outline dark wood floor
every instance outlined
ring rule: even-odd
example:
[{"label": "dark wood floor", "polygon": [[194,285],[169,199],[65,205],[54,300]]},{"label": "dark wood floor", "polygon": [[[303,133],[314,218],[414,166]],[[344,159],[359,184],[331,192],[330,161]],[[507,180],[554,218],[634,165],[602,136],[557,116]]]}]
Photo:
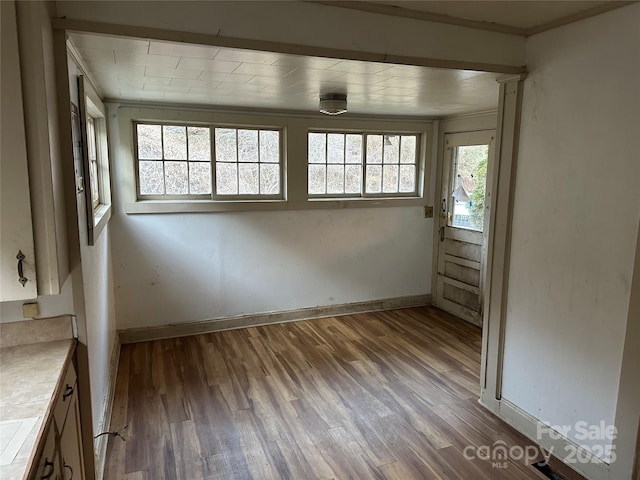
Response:
[{"label": "dark wood floor", "polygon": [[109,439],[105,480],[292,479],[401,479],[484,480],[546,478],[529,466],[509,461],[508,468],[494,469],[490,461],[465,459],[464,450],[467,445],[490,446],[500,439],[509,447],[530,445],[529,441],[478,405],[481,330],[432,307],[407,309],[259,327],[122,346],[111,429],[129,425],[122,440],[113,436]]}]

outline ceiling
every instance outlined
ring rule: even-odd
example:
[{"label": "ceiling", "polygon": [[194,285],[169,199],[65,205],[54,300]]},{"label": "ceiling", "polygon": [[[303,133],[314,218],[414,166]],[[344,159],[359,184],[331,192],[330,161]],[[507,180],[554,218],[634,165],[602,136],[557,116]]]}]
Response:
[{"label": "ceiling", "polygon": [[335,92],[348,94],[349,113],[412,116],[442,116],[491,110],[497,108],[498,86],[492,73],[457,70],[448,70],[370,62],[354,61],[205,46],[132,38],[80,33],[71,33],[70,38],[106,98],[116,100],[138,101],[317,112],[320,94]]},{"label": "ceiling", "polygon": [[[72,33],[70,38],[105,97],[113,100],[202,105],[242,108],[313,112],[318,110],[319,95],[334,92],[348,94],[349,112],[369,115],[438,116],[456,115],[491,110],[497,108],[498,86],[493,73],[458,70],[446,70],[423,67],[302,56],[94,34]],[[445,23],[455,23],[460,19],[474,22],[477,28],[516,29],[509,32],[525,35],[548,28],[556,24],[623,5],[628,2],[570,0],[538,1],[521,0],[501,1],[468,0],[430,1],[411,0],[389,1],[366,1],[316,2],[392,15],[428,20],[435,16]]]}]

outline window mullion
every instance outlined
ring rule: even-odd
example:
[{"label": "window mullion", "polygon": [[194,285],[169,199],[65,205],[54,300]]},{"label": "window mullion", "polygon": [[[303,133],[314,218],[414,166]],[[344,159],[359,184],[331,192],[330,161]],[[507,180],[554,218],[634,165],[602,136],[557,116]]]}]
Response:
[{"label": "window mullion", "polygon": [[237,195],[240,195],[239,174],[240,167],[239,154],[238,130],[237,128],[233,131],[235,131],[236,155],[236,169],[237,185],[236,183],[237,189]]},{"label": "window mullion", "polygon": [[217,194],[217,179],[216,162],[215,139],[215,128],[209,127],[210,145],[210,160],[209,158],[211,177],[211,196],[213,200]]},{"label": "window mullion", "polygon": [[189,131],[187,125],[183,128],[185,129],[186,149],[187,174],[187,195],[191,194],[190,170],[189,155]]},{"label": "window mullion", "polygon": [[262,193],[261,192],[261,152],[260,145],[261,147],[260,140],[260,130],[258,130],[257,141],[258,139],[257,145],[258,163],[257,161],[258,171],[258,194]]},{"label": "window mullion", "polygon": [[343,183],[343,187],[342,194],[346,193],[346,172],[347,142],[347,138],[346,134],[343,134]]},{"label": "window mullion", "polygon": [[164,142],[164,126],[161,126],[160,130],[161,134],[161,146],[162,168],[163,190],[163,195],[166,195],[166,172],[165,163]]},{"label": "window mullion", "polygon": [[366,196],[366,170],[367,172],[366,163],[366,153],[368,146],[368,134],[363,133],[363,146],[361,154],[362,176],[361,194],[362,198]]},{"label": "window mullion", "polygon": [[328,163],[329,165],[328,158],[328,134],[325,133],[325,163],[324,188],[324,192],[325,196],[327,194],[328,176]]}]

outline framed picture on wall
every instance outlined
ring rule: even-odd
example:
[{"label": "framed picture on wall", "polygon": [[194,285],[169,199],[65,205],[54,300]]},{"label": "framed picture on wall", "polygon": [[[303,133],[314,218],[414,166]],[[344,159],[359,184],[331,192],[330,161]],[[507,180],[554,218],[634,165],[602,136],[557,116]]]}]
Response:
[{"label": "framed picture on wall", "polygon": [[106,120],[106,110],[94,87],[87,81],[83,75],[79,75],[78,80],[80,127],[82,150],[84,185],[85,194],[89,245],[94,245],[111,216],[111,192]]}]

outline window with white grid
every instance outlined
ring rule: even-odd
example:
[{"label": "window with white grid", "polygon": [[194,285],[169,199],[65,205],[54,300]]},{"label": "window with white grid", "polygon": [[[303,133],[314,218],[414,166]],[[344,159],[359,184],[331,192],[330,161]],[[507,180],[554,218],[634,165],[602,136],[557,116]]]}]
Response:
[{"label": "window with white grid", "polygon": [[401,196],[408,197],[417,195],[417,169],[419,136],[415,134],[333,132],[313,131],[308,133],[308,193],[310,197],[328,198],[353,197],[386,197]]},{"label": "window with white grid", "polygon": [[281,152],[281,131],[276,129],[221,127],[188,125],[135,123],[138,193],[139,199],[270,199],[281,198],[282,157]]}]

